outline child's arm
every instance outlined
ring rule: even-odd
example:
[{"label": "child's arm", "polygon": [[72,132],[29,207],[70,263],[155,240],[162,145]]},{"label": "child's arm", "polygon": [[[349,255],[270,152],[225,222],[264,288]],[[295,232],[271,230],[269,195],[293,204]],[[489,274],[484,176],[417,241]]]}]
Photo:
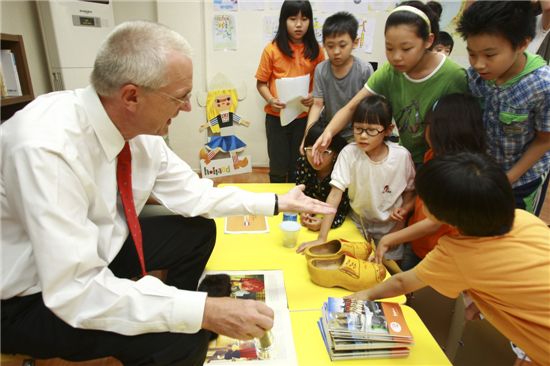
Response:
[{"label": "child's arm", "polygon": [[264,81],[257,80],[257,89],[260,94],[273,109],[277,111],[278,110],[285,108],[285,103],[282,102],[277,98],[272,95],[269,89],[267,82],[262,82]]},{"label": "child's arm", "polygon": [[357,292],[345,298],[350,298],[366,300],[373,300],[397,296],[409,293],[427,286],[426,284],[417,277],[414,270],[398,273],[387,280],[371,288]]},{"label": "child's arm", "polygon": [[313,147],[314,153],[314,160],[317,164],[321,162],[321,157],[320,152],[325,151],[329,146],[333,136],[340,132],[352,118],[354,111],[362,100],[371,94],[366,88],[362,88],[350,101],[335,114],[323,133],[317,140]]},{"label": "child's arm", "polygon": [[390,216],[392,220],[400,222],[406,220],[407,216],[414,208],[414,203],[416,195],[415,190],[410,190],[402,193],[403,202],[401,206],[393,210]]},{"label": "child's arm", "polygon": [[381,238],[377,246],[374,261],[381,264],[384,254],[394,246],[407,242],[418,239],[436,232],[442,225],[427,218],[398,231],[393,232],[386,235]]},{"label": "child's arm", "polygon": [[[330,214],[325,214],[323,218],[319,232],[318,239],[314,241],[307,242],[300,245],[296,251],[297,253],[301,253],[308,247],[325,242],[327,241],[328,233],[331,227],[335,214],[336,213]],[[344,192],[333,186],[327,198],[326,203],[335,208],[337,208],[342,198]]]},{"label": "child's arm", "polygon": [[516,181],[540,159],[546,152],[550,150],[550,132],[545,132],[537,131],[535,138],[521,157],[512,167],[507,173],[508,180],[512,183]]},{"label": "child's arm", "polygon": [[320,116],[322,110],[324,106],[324,102],[323,98],[313,98],[313,104],[309,110],[307,122],[305,132],[301,142],[299,150],[301,154],[305,154],[304,147],[304,142],[307,132],[311,126],[317,122]]}]

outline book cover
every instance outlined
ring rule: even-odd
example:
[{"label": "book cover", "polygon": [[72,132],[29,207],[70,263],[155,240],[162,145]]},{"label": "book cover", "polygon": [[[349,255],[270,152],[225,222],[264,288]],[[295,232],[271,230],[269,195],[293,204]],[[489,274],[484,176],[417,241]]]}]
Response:
[{"label": "book cover", "polygon": [[210,342],[204,365],[235,365],[235,362],[243,362],[247,366],[254,366],[258,365],[267,366],[287,365],[292,366],[297,365],[297,361],[293,339],[290,316],[288,308],[282,270],[273,270],[271,271],[205,271],[202,277],[212,274],[224,273],[230,275],[231,289],[231,297],[241,299],[252,299],[264,302],[273,309],[275,316],[274,326],[271,330],[273,341],[269,354],[269,358],[260,358],[259,342],[254,340],[240,340],[220,335],[217,339]]},{"label": "book cover", "polygon": [[227,234],[246,234],[267,233],[269,232],[269,228],[266,216],[260,215],[242,215],[238,216],[230,216],[225,218],[225,225],[224,232]]},{"label": "book cover", "polygon": [[335,337],[352,337],[358,339],[399,341],[412,340],[412,335],[407,325],[399,304],[384,302],[367,301],[351,299],[329,298],[323,308],[323,313],[326,320],[327,328],[331,335]]}]

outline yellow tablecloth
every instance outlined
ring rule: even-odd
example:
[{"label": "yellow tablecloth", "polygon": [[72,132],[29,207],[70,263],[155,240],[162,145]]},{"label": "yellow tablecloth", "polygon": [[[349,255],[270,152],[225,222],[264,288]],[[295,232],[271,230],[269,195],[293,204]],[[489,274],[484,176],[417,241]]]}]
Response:
[{"label": "yellow tablecloth", "polygon": [[[305,256],[295,253],[295,249],[282,247],[282,234],[278,226],[282,221],[282,214],[275,217],[268,217],[269,233],[261,234],[224,234],[224,228],[225,218],[216,219],[217,233],[217,242],[213,253],[207,265],[206,270],[271,270],[276,269],[283,270],[287,295],[289,310],[317,310],[328,297],[344,297],[352,292],[339,288],[326,288],[318,286],[310,281]],[[347,219],[342,226],[329,232],[329,239],[343,238],[352,241],[364,241],[363,237],[351,220]],[[272,192],[280,194],[285,193],[292,188],[294,184],[267,184],[230,184],[249,191],[258,192]],[[317,233],[302,227],[298,239],[298,243],[317,239]],[[405,295],[385,300],[404,304],[406,300]]]},{"label": "yellow tablecloth", "polygon": [[[217,233],[217,240],[215,248],[207,265],[206,270],[283,270],[285,286],[292,324],[294,339],[299,365],[311,366],[330,364],[330,359],[324,345],[316,323],[320,315],[320,308],[328,297],[343,297],[351,292],[340,288],[324,288],[316,285],[310,281],[304,256],[295,253],[295,249],[282,247],[282,234],[279,229],[279,225],[282,220],[282,214],[276,217],[268,217],[269,233],[259,234],[224,234],[225,218],[216,219]],[[415,339],[416,344],[412,349],[409,357],[401,359],[382,359],[338,361],[338,365],[354,364],[359,365],[451,365],[448,360],[414,310],[404,305],[404,314]],[[329,239],[343,238],[352,241],[362,241],[363,237],[349,218],[340,228],[331,230],[329,234]],[[293,184],[230,184],[249,191],[260,192],[271,192],[282,194],[292,188]],[[302,228],[299,234],[298,243],[317,239],[317,233]],[[405,295],[383,300],[405,304]]]}]

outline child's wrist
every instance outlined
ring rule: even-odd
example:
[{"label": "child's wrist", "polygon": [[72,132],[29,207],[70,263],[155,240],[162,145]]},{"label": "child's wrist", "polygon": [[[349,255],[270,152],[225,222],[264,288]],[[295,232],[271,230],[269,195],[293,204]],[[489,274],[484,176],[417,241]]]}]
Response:
[{"label": "child's wrist", "polygon": [[269,106],[270,105],[271,106],[273,102],[276,98],[272,96],[273,97],[268,98],[267,102]]}]

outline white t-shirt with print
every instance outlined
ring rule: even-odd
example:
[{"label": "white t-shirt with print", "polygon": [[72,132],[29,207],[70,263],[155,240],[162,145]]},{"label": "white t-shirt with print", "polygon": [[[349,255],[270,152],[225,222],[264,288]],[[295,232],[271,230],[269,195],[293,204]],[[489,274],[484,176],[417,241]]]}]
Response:
[{"label": "white t-shirt with print", "polygon": [[353,211],[352,216],[361,220],[365,230],[377,240],[388,232],[395,226],[395,222],[390,219],[390,215],[394,209],[401,206],[403,202],[402,196],[403,192],[413,190],[415,173],[414,165],[411,155],[407,149],[395,143],[385,142],[389,149],[386,158],[379,162],[372,161],[367,154],[354,143],[347,145],[340,153],[333,169],[330,184],[343,191],[347,188],[351,207]]}]

